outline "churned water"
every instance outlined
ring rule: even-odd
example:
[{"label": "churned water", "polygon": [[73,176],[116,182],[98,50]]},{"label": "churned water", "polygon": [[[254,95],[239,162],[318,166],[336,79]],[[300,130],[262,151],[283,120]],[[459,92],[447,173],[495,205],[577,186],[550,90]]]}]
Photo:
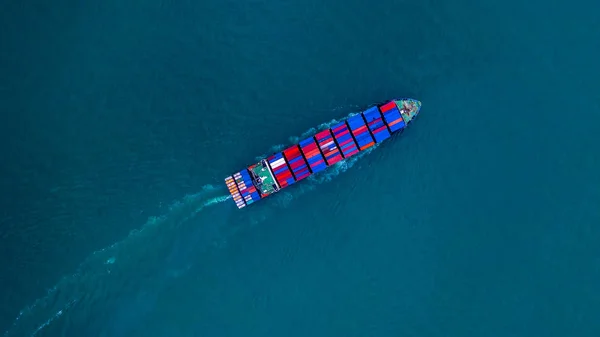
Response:
[{"label": "churned water", "polygon": [[[600,25],[597,2],[387,1],[219,1],[189,2],[123,1],[38,3],[10,1],[0,3],[0,85],[2,152],[0,210],[0,333],[6,336],[598,336],[600,304],[600,93]],[[423,101],[421,115],[404,134],[243,210],[236,209],[222,181],[225,176],[376,101],[405,96]]]}]

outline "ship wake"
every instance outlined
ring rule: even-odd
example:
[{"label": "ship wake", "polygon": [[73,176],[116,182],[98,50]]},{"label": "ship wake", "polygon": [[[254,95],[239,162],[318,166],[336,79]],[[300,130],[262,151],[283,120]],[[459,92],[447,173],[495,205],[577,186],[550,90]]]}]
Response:
[{"label": "ship wake", "polygon": [[[17,336],[36,336],[42,331],[52,329],[56,322],[63,321],[69,327],[62,327],[60,331],[75,329],[76,321],[86,322],[90,313],[107,311],[102,303],[113,301],[112,305],[118,313],[118,307],[125,306],[114,300],[115,294],[138,293],[142,289],[155,288],[170,279],[180,277],[186,273],[201,246],[207,249],[227,245],[227,239],[239,229],[257,224],[267,219],[270,207],[289,207],[293,199],[313,190],[320,184],[330,181],[353,166],[377,147],[376,145],[315,174],[292,186],[265,199],[266,208],[237,210],[225,186],[206,185],[196,194],[188,195],[172,204],[164,215],[149,218],[141,228],[132,231],[124,239],[109,246],[94,252],[83,261],[74,273],[65,276],[43,296],[21,310],[11,326],[4,332],[4,337]],[[299,136],[288,138],[291,145],[339,122],[335,119],[306,131]],[[239,221],[228,222],[228,217],[233,215],[244,217],[244,225],[230,225]],[[137,278],[139,273],[152,275],[152,281]],[[106,328],[102,326],[85,327],[97,332]],[[286,145],[280,144],[269,149],[274,152]],[[218,206],[209,212],[205,213],[208,206]],[[115,320],[114,315],[103,322]],[[113,330],[108,335],[118,335]],[[135,324],[133,319],[128,324]]]},{"label": "ship wake", "polygon": [[35,336],[65,315],[76,307],[86,308],[99,300],[93,294],[111,284],[115,284],[114,279],[122,276],[128,268],[137,268],[140,272],[151,270],[157,252],[167,252],[173,249],[172,244],[175,240],[177,235],[177,229],[196,216],[208,206],[220,204],[231,198],[223,187],[215,187],[211,185],[205,185],[199,193],[185,196],[182,200],[174,202],[169,208],[168,212],[158,217],[150,217],[141,228],[131,231],[127,237],[109,246],[94,252],[84,260],[73,274],[63,276],[55,286],[47,290],[46,294],[21,310],[11,326],[5,331],[4,336]]}]

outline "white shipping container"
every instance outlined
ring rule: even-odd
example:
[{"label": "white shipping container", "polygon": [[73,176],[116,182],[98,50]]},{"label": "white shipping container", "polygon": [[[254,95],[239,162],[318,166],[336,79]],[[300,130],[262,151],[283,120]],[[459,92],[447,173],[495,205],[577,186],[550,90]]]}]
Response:
[{"label": "white shipping container", "polygon": [[334,143],[332,140],[322,145],[321,148],[329,146]]},{"label": "white shipping container", "polygon": [[285,164],[285,160],[282,158],[281,158],[277,160],[272,163],[272,168],[275,169]]}]

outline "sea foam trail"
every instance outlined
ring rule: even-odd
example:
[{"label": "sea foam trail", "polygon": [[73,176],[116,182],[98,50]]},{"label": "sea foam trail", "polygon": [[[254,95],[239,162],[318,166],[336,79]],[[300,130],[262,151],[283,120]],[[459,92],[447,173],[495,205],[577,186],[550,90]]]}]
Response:
[{"label": "sea foam trail", "polygon": [[141,228],[131,231],[126,238],[109,246],[94,252],[84,260],[73,274],[62,277],[58,283],[47,291],[46,295],[38,299],[28,306],[21,310],[10,328],[4,333],[4,337],[15,336],[34,336],[62,316],[75,305],[82,301],[89,300],[86,284],[92,282],[97,282],[113,272],[122,260],[131,259],[131,250],[147,249],[148,245],[155,247],[160,244],[157,239],[168,237],[178,226],[197,214],[206,207],[224,202],[231,198],[224,187],[215,187],[211,185],[205,185],[200,193],[185,196],[182,200],[173,203],[166,214],[158,217],[150,217]]},{"label": "sea foam trail", "polygon": [[[182,224],[202,211],[205,207],[222,203],[230,199],[223,184],[218,187],[206,184],[199,193],[187,196],[173,203],[166,214],[158,217],[150,217],[140,229],[134,230],[124,239],[107,247],[94,252],[84,260],[73,274],[65,276],[43,296],[21,310],[10,328],[4,333],[4,337],[17,336],[34,336],[62,317],[69,311],[78,306],[83,308],[74,311],[81,312],[102,299],[92,297],[96,296],[89,291],[104,286],[107,292],[117,290],[107,288],[111,285],[122,286],[113,281],[115,274],[132,266],[148,270],[155,267],[157,252],[166,252],[176,240],[176,229]],[[363,157],[373,151],[377,145],[369,149],[337,163],[333,166],[310,177],[289,191],[283,190],[264,200],[278,207],[288,207],[293,198],[315,189],[317,185],[331,180],[350,168]],[[334,119],[306,131],[299,136],[289,138],[290,144],[281,144],[271,147],[271,153],[282,149],[333,125],[347,118],[339,120]],[[250,224],[254,225],[266,219],[268,213],[263,212],[257,213],[248,214]],[[169,271],[170,275],[181,276],[182,270]],[[232,202],[224,211],[231,210],[238,211]],[[228,234],[236,233],[237,229],[233,228]],[[259,161],[267,155],[256,157]]]}]

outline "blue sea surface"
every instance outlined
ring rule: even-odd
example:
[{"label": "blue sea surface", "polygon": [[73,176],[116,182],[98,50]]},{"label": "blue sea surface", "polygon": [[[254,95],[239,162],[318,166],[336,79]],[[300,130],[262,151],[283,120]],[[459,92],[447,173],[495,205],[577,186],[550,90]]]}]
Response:
[{"label": "blue sea surface", "polygon": [[[5,336],[146,336],[433,336],[600,336],[600,99],[600,3],[591,1],[509,2],[465,0],[447,1],[242,1],[164,2],[160,1],[34,2],[6,0],[0,4],[0,192],[0,332]],[[369,105],[394,97],[412,97],[423,102],[419,118],[402,134],[242,210],[236,208],[223,182],[224,177]]]}]

